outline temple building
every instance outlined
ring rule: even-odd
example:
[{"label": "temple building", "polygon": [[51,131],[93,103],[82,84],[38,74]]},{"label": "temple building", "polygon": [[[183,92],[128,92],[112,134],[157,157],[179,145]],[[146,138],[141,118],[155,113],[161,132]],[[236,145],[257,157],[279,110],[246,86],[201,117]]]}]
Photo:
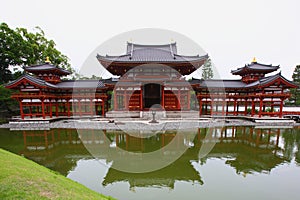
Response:
[{"label": "temple building", "polygon": [[[277,116],[282,117],[284,101],[290,97],[289,89],[298,87],[296,84],[283,77],[280,72],[274,75],[266,76],[266,74],[273,72],[279,69],[279,66],[267,65],[259,63],[255,59],[249,64],[247,64],[243,67],[231,71],[232,74],[241,76],[241,79],[231,80],[220,80],[212,79],[206,80],[192,79],[190,82],[197,94],[199,102],[199,109],[200,115],[204,114],[213,115],[248,115],[252,116],[256,115],[260,116]],[[229,106],[234,109],[229,110]]]},{"label": "temple building", "polygon": [[297,85],[283,77],[280,72],[274,75],[267,75],[278,70],[280,66],[267,65],[259,63],[255,59],[249,64],[231,71],[232,75],[237,75],[241,77],[233,80],[210,79],[206,80],[193,78],[187,82],[184,76],[189,75],[202,66],[208,58],[208,54],[200,55],[181,55],[177,53],[177,44],[173,43],[162,45],[142,45],[128,42],[125,54],[115,56],[107,55],[97,55],[98,62],[111,73],[120,77],[115,78],[96,80],[63,80],[62,77],[71,74],[66,70],[52,65],[48,59],[44,64],[24,67],[25,75],[7,84],[5,87],[19,91],[11,96],[19,102],[21,118],[30,117],[38,117],[49,118],[63,116],[71,116],[96,115],[109,116],[109,113],[114,112],[126,116],[126,112],[139,114],[154,109],[170,112],[187,111],[198,111],[200,116],[205,115],[228,115],[259,116],[275,116],[282,117],[284,101],[290,97],[289,88],[297,88]]},{"label": "temple building", "polygon": [[44,64],[37,65],[26,67],[24,69],[26,73],[18,79],[11,82],[6,85],[6,88],[17,90],[17,92],[13,93],[12,97],[18,101],[20,106],[20,113],[22,120],[26,117],[36,117],[49,118],[62,116],[66,116],[68,117],[76,115],[80,116],[85,115],[104,115],[107,110],[108,90],[110,89],[100,80],[62,80],[61,77],[71,74],[70,72],[64,69],[52,65],[48,59]]}]

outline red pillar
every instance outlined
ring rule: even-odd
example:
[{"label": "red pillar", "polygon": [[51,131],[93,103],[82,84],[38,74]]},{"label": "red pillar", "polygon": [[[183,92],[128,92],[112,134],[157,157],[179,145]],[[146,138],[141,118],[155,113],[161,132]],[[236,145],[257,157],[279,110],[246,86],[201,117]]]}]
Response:
[{"label": "red pillar", "polygon": [[162,96],[161,105],[164,109],[164,105],[165,99],[164,100],[165,96],[164,98],[165,95],[164,90],[164,86],[161,86],[161,90],[163,90],[161,92]]},{"label": "red pillar", "polygon": [[179,87],[178,89],[178,102],[177,109],[181,109],[183,102],[181,102],[181,91]]},{"label": "red pillar", "polygon": [[32,108],[30,104],[29,105],[30,118],[32,118]]},{"label": "red pillar", "polygon": [[114,109],[112,110],[118,110],[117,107],[117,92],[116,88],[113,92],[113,97]]},{"label": "red pillar", "polygon": [[22,100],[19,100],[20,110],[20,114],[22,119],[24,119],[24,115],[23,108]]},{"label": "red pillar", "polygon": [[254,98],[252,98],[252,105],[251,116],[253,117],[255,113],[255,105]]},{"label": "red pillar", "polygon": [[281,118],[283,114],[283,103],[284,99],[282,97],[280,100],[280,104],[279,117]]},{"label": "red pillar", "polygon": [[104,100],[102,100],[102,115],[104,118],[105,114],[105,110],[104,112],[105,105],[104,107],[105,103],[104,105]]},{"label": "red pillar", "polygon": [[44,99],[41,99],[42,103],[42,116],[44,120],[45,118],[45,110]]},{"label": "red pillar", "polygon": [[70,117],[70,104],[68,99],[66,100],[67,102],[67,116]]},{"label": "red pillar", "polygon": [[78,103],[79,115],[82,116],[82,110],[81,103],[81,99],[78,99]]},{"label": "red pillar", "polygon": [[237,101],[238,100],[234,99],[234,115],[237,115],[236,110],[237,105]]},{"label": "red pillar", "polygon": [[125,90],[124,95],[124,102],[125,110],[128,110],[128,102],[129,104],[128,99],[127,93]]},{"label": "red pillar", "polygon": [[259,117],[263,116],[262,115],[262,111],[263,101],[262,97],[258,98],[260,99],[259,110]]},{"label": "red pillar", "polygon": [[93,108],[92,103],[93,99],[91,97],[90,102],[90,113],[92,117],[93,113],[93,109],[91,108]]},{"label": "red pillar", "polygon": [[188,90],[187,93],[187,110],[190,110],[190,100],[191,96],[190,92],[192,91]]},{"label": "red pillar", "polygon": [[52,103],[50,98],[49,100],[49,113],[50,111],[49,115],[51,119],[52,117]]},{"label": "red pillar", "polygon": [[245,104],[244,113],[245,117],[247,114],[247,110],[248,102],[246,98],[245,100]]},{"label": "red pillar", "polygon": [[213,98],[211,98],[210,106],[211,110],[210,111],[210,115],[213,115]]},{"label": "red pillar", "polygon": [[58,100],[56,100],[55,108],[56,116],[57,118],[58,116]]},{"label": "red pillar", "polygon": [[201,117],[202,113],[202,107],[203,101],[202,103],[202,98],[199,98],[199,114]]},{"label": "red pillar", "polygon": [[143,98],[142,93],[143,95],[142,85],[140,88],[140,111],[144,110],[143,109]]},{"label": "red pillar", "polygon": [[222,116],[224,116],[225,112],[224,114],[225,110],[225,104],[227,101],[226,100],[226,96],[225,99],[223,99],[222,103],[221,101],[222,107]]},{"label": "red pillar", "polygon": [[226,113],[225,114],[226,116],[230,114],[229,113],[228,109],[229,105],[227,104],[230,104],[230,99],[229,99],[226,104]]}]

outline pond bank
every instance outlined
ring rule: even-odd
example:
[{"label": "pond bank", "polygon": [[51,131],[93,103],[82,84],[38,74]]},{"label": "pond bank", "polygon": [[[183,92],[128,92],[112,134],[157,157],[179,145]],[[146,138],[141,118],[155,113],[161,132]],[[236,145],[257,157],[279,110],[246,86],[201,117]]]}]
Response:
[{"label": "pond bank", "polygon": [[22,157],[9,152],[2,149],[0,149],[0,158],[1,162],[0,169],[0,199],[98,199],[103,200],[114,199],[110,197],[107,197],[89,189],[84,186],[61,175]]}]

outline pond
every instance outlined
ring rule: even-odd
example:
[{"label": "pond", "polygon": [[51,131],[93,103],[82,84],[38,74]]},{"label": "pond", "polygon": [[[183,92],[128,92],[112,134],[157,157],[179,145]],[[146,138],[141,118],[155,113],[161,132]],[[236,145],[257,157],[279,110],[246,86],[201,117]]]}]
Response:
[{"label": "pond", "polygon": [[[294,129],[251,127],[221,127],[217,128],[203,128],[195,130],[185,130],[180,133],[173,131],[156,132],[151,134],[138,132],[133,133],[114,130],[92,130],[54,129],[43,131],[10,131],[6,129],[0,129],[0,147],[30,159],[84,185],[93,190],[120,199],[136,200],[145,199],[221,199],[298,199],[299,194],[298,190],[300,177],[300,129]],[[147,160],[147,155],[154,152],[152,159]]]}]

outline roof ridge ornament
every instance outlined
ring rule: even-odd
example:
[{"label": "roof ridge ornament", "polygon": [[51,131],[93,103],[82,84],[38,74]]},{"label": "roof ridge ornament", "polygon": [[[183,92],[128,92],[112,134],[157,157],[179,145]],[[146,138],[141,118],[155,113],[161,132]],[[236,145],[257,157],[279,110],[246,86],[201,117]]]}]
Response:
[{"label": "roof ridge ornament", "polygon": [[50,64],[51,62],[49,58],[49,56],[47,56],[45,62],[46,63]]},{"label": "roof ridge ornament", "polygon": [[[171,42],[170,44],[170,51],[173,58],[176,59],[176,58],[173,51],[172,44]],[[171,41],[172,43],[172,38]]]},{"label": "roof ridge ornament", "polygon": [[[133,55],[133,45],[134,45],[132,41],[131,46],[131,50],[129,59],[131,60]],[[132,40],[132,39],[131,38],[131,40]]]},{"label": "roof ridge ornament", "polygon": [[253,57],[252,62],[253,63],[257,63],[256,57]]}]

